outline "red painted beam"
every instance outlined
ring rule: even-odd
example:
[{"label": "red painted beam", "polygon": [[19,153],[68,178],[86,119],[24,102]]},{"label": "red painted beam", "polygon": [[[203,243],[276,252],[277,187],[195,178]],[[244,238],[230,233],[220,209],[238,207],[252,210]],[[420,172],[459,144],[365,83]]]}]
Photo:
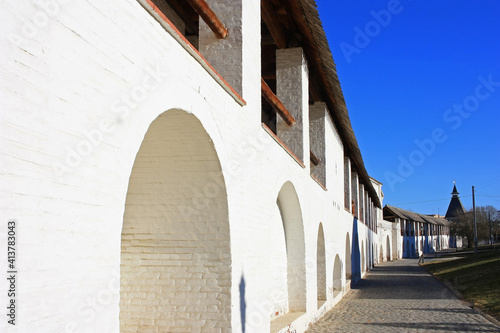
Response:
[{"label": "red painted beam", "polygon": [[277,112],[285,122],[287,125],[292,126],[296,121],[279,99],[270,88],[263,78],[261,78],[262,94],[263,96],[271,105]]},{"label": "red painted beam", "polygon": [[310,162],[311,162],[316,166],[320,164],[321,160],[311,151],[310,152]]},{"label": "red painted beam", "polygon": [[223,39],[227,36],[228,32],[226,28],[223,23],[219,20],[217,16],[212,10],[205,0],[187,0],[189,3],[197,13],[211,29],[219,39]]}]

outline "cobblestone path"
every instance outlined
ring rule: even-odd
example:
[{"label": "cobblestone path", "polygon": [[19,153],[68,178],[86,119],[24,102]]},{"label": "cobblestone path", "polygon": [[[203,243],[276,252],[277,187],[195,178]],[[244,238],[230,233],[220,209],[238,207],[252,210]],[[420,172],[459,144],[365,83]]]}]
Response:
[{"label": "cobblestone path", "polygon": [[473,310],[466,304],[458,299],[443,285],[417,264],[417,260],[408,259],[379,264],[374,270],[370,272],[341,301],[318,322],[309,328],[308,333],[329,332],[500,332],[500,328]]}]

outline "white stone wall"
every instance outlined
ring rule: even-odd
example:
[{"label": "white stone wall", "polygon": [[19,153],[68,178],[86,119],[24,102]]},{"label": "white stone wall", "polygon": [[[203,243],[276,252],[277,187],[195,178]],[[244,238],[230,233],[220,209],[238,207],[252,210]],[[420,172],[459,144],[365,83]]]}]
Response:
[{"label": "white stone wall", "polygon": [[[196,326],[229,331],[263,332],[269,331],[271,316],[287,310],[291,293],[304,304],[305,315],[293,326],[299,333],[335,303],[334,290],[339,288],[334,266],[336,255],[340,258],[342,289],[346,290],[345,268],[346,234],[350,236],[350,246],[363,245],[365,259],[369,242],[367,228],[361,222],[353,229],[353,216],[343,208],[343,148],[331,120],[326,121],[326,191],[311,178],[309,168],[303,168],[260,126],[260,66],[258,57],[244,57],[242,96],[247,103],[243,106],[222,84],[135,0],[113,3],[93,1],[53,2],[51,7],[11,0],[2,3],[1,66],[2,85],[0,92],[2,147],[0,180],[3,223],[9,218],[17,219],[19,227],[19,321],[13,332],[117,332],[126,325],[138,325],[134,318],[145,321],[139,325],[171,327],[169,321],[145,316],[152,311],[167,313],[169,306],[186,306],[186,318],[174,318],[181,328]],[[276,203],[284,184],[293,186],[300,208],[300,216],[294,215],[302,223],[303,239],[286,239],[281,214]],[[327,302],[317,310],[317,236],[320,221],[324,228]],[[295,240],[299,246],[304,290],[290,289],[284,259],[287,249]],[[259,1],[245,2],[243,21],[250,25],[242,31],[249,43],[260,43],[250,22],[260,22]],[[161,135],[151,146],[169,160],[154,161],[142,158],[141,146],[150,135]],[[150,127],[161,114],[175,123],[175,129],[168,124],[153,133]],[[187,213],[191,222],[184,224],[175,218]],[[207,297],[201,289],[210,285],[216,289]],[[178,300],[201,298],[187,306]],[[168,150],[161,148],[163,138],[168,138]],[[140,270],[147,265],[162,268],[157,270]],[[140,196],[134,207],[128,205],[134,197]],[[168,262],[177,267],[164,273]],[[6,321],[1,321],[0,331],[6,331]],[[201,139],[208,150],[199,150]],[[214,316],[202,316],[210,308]],[[351,240],[356,228],[358,241]],[[156,193],[150,201],[146,199],[148,194]],[[5,279],[0,288],[5,291]]]},{"label": "white stone wall", "polygon": [[378,251],[378,262],[384,262],[390,260],[394,260],[401,259],[401,251],[399,247],[398,235],[400,235],[399,227],[396,223],[384,220],[378,220],[378,242],[377,240],[379,246]]},{"label": "white stone wall", "polygon": [[394,224],[393,222],[392,238],[393,246],[394,244],[393,251],[393,255],[394,259],[402,259],[403,257],[403,244],[402,246],[403,241],[403,237],[401,235],[401,231],[400,224],[395,222]]}]

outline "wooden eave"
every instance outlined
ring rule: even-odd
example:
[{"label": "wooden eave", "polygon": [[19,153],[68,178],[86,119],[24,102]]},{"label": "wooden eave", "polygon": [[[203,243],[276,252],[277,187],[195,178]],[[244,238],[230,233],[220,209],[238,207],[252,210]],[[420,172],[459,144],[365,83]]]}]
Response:
[{"label": "wooden eave", "polygon": [[217,16],[213,11],[205,0],[187,0],[187,1],[195,11],[204,21],[210,28],[214,33],[218,39],[222,39],[226,37],[228,33],[227,29]]},{"label": "wooden eave", "polygon": [[336,72],[335,67],[321,23],[318,16],[315,1],[311,0],[283,0],[283,3],[293,20],[296,27],[302,38],[302,44],[310,69],[310,73],[317,78],[320,89],[321,97],[327,105],[331,116],[338,130],[343,142],[345,149],[345,154],[350,157],[355,169],[358,173],[363,183],[367,189],[373,202],[377,207],[382,208],[378,194],[371,183],[370,178],[366,170],[349,117]]}]

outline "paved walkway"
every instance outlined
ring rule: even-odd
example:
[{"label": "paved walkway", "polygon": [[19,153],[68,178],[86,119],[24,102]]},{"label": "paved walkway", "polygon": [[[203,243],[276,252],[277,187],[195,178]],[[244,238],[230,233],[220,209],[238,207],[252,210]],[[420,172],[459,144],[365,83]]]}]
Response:
[{"label": "paved walkway", "polygon": [[475,312],[466,304],[458,299],[443,285],[417,264],[417,260],[408,259],[379,264],[375,269],[367,274],[364,279],[359,282],[355,289],[351,290],[337,305],[307,331],[308,333],[329,332],[495,332],[500,332],[500,328],[479,314]]}]

